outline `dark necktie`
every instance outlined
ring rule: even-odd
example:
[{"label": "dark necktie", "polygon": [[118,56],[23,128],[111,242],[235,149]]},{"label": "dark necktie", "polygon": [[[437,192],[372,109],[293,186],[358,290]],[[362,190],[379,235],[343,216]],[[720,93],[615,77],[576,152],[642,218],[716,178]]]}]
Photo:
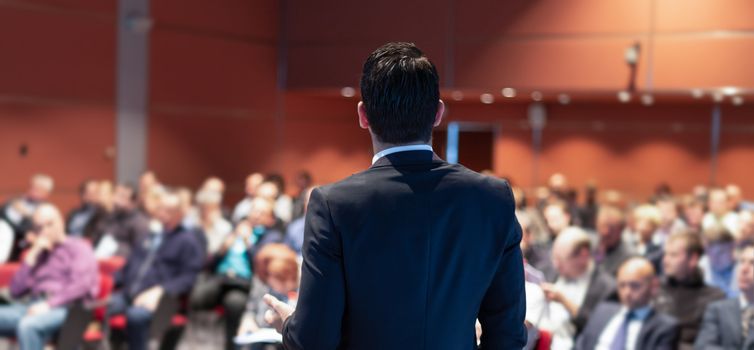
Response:
[{"label": "dark necktie", "polygon": [[743,310],[742,315],[742,336],[744,340],[749,336],[749,333],[752,328],[751,325],[754,318],[754,306],[748,306]]},{"label": "dark necktie", "polygon": [[633,310],[626,313],[625,317],[621,323],[619,327],[618,331],[615,335],[612,344],[611,342],[610,350],[625,350],[628,334],[628,330],[629,324],[633,317]]}]

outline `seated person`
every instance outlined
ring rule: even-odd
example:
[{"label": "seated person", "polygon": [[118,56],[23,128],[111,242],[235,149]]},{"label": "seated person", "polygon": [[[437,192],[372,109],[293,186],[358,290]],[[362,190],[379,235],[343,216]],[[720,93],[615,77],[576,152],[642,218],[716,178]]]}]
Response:
[{"label": "seated person", "polygon": [[738,296],[738,291],[737,284],[735,280],[737,265],[735,258],[735,238],[728,230],[720,226],[709,228],[703,231],[705,246],[705,254],[700,261],[699,265],[704,277],[705,283],[710,286],[716,287],[725,292],[728,298],[734,298]]},{"label": "seated person", "polygon": [[124,313],[127,319],[126,333],[129,350],[146,350],[149,340],[149,332],[151,319],[163,295],[178,297],[189,293],[203,265],[205,253],[204,242],[200,242],[197,234],[180,226],[185,214],[178,194],[173,191],[165,191],[159,196],[156,215],[162,226],[160,231],[151,233],[145,240],[132,251],[124,266],[116,275],[116,292],[111,299],[108,311],[109,315]]},{"label": "seated person", "polygon": [[225,237],[225,241],[215,252],[211,252],[209,272],[202,274],[192,292],[190,299],[190,306],[192,310],[209,310],[221,304],[224,309],[226,337],[225,338],[225,349],[235,349],[233,342],[236,333],[247,302],[247,296],[251,287],[252,271],[250,252],[253,237],[252,230],[252,224],[247,220],[242,220],[236,226],[235,230]]},{"label": "seated person", "polygon": [[708,305],[704,314],[701,329],[694,343],[694,348],[699,350],[716,349],[749,349],[754,347],[754,296],[754,245],[749,245],[742,248],[738,263],[739,267],[736,271],[737,282],[740,296],[736,298],[730,298],[714,302]]},{"label": "seated person", "polygon": [[255,332],[263,328],[270,328],[274,326],[267,322],[265,315],[269,308],[263,299],[265,294],[269,294],[284,302],[289,302],[289,294],[297,291],[298,287],[299,266],[298,266],[296,253],[284,244],[272,243],[262,248],[256,258],[254,265],[257,272],[243,319],[238,330],[239,335]]},{"label": "seated person", "polygon": [[18,261],[21,251],[27,247],[23,238],[31,223],[31,217],[37,207],[48,199],[53,189],[54,185],[53,179],[49,176],[41,174],[37,174],[32,177],[30,183],[30,187],[24,196],[10,200],[0,207],[0,219],[4,220],[12,227],[15,238],[15,244],[13,247],[9,261]]},{"label": "seated person", "polygon": [[557,237],[553,245],[552,255],[555,268],[558,272],[558,276],[554,284],[541,283],[541,287],[548,301],[547,307],[549,311],[540,324],[541,329],[553,333],[552,349],[571,349],[575,338],[584,327],[591,313],[599,302],[616,298],[616,283],[614,278],[597,266],[594,262],[591,249],[592,245],[590,236],[579,228],[571,227],[562,231]]},{"label": "seated person", "polygon": [[35,238],[31,247],[26,253],[20,268],[11,281],[10,290],[12,296],[15,300],[9,304],[0,306],[0,335],[16,337],[22,350],[41,350],[49,338],[58,330],[65,320],[70,304],[81,299],[95,297],[98,285],[98,273],[97,264],[90,244],[82,239],[67,236],[64,230],[64,220],[57,208],[50,204],[41,204],[36,208],[32,218],[32,228]]},{"label": "seated person", "polygon": [[79,192],[81,202],[80,206],[71,211],[67,216],[66,225],[66,229],[69,235],[76,236],[82,236],[85,228],[97,211],[96,203],[98,195],[99,195],[98,182],[93,180],[86,180],[80,185]]},{"label": "seated person", "polygon": [[705,308],[708,304],[725,298],[725,294],[717,288],[705,285],[699,266],[699,261],[704,252],[701,238],[698,234],[686,232],[678,232],[669,236],[665,244],[663,262],[665,277],[662,281],[659,293],[655,298],[654,303],[656,310],[667,313],[678,320],[681,328],[679,349],[688,349],[692,348],[700,328]]},{"label": "seated person", "polygon": [[575,350],[598,350],[619,349],[629,350],[640,349],[674,349],[678,340],[680,330],[677,320],[666,314],[658,312],[652,307],[651,302],[659,287],[659,283],[652,263],[644,258],[630,258],[619,267],[617,279],[620,303],[604,302],[598,305],[592,314],[584,330],[577,340]]}]

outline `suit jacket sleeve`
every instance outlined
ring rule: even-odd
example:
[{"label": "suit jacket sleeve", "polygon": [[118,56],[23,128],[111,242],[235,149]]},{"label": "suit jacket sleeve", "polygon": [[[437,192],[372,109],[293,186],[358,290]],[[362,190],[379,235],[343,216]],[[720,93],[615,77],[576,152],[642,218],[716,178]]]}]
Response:
[{"label": "suit jacket sleeve", "polygon": [[704,314],[700,331],[698,334],[694,344],[694,348],[699,350],[716,349],[722,349],[718,342],[719,342],[720,336],[719,327],[721,323],[718,313],[714,304],[707,307]]},{"label": "suit jacket sleeve", "polygon": [[336,349],[340,342],[342,321],[345,305],[345,287],[341,238],[334,226],[326,196],[321,189],[315,189],[311,195],[306,220],[305,235],[303,251],[304,257],[299,298],[296,310],[286,322],[283,331],[283,347],[288,350],[313,349],[323,350]]},{"label": "suit jacket sleeve", "polygon": [[522,254],[519,246],[522,234],[521,229],[511,208],[510,213],[508,232],[502,233],[508,236],[505,248],[492,281],[484,296],[478,316],[482,329],[481,343],[479,349],[522,349],[527,343],[527,333],[524,323],[526,308],[524,281],[524,271]]},{"label": "suit jacket sleeve", "polygon": [[[653,348],[660,350],[672,350],[677,348],[680,335],[680,328],[676,322],[671,324],[665,324],[662,332],[658,336],[657,341]],[[706,349],[716,349],[716,347],[706,347]]]}]

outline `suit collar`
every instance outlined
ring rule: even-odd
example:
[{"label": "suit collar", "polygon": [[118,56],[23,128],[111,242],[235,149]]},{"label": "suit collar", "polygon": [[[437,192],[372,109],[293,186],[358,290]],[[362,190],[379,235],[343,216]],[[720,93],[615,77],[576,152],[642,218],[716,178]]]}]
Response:
[{"label": "suit collar", "polygon": [[370,168],[374,168],[388,166],[392,166],[394,167],[408,165],[416,165],[423,164],[440,163],[445,162],[432,151],[424,150],[414,150],[412,151],[405,151],[389,154],[378,159]]}]

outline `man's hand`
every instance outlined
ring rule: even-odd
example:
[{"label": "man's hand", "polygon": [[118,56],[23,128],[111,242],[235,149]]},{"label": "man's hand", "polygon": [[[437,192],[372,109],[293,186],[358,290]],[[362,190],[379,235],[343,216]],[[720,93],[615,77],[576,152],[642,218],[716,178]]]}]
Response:
[{"label": "man's hand", "polygon": [[271,295],[267,294],[262,298],[265,302],[271,309],[266,312],[265,316],[265,320],[275,328],[278,332],[282,334],[282,328],[283,324],[288,317],[294,312],[294,308],[287,304],[279,300]]},{"label": "man's hand", "polygon": [[144,291],[137,296],[134,301],[133,305],[146,309],[151,312],[155,312],[157,308],[159,302],[163,294],[163,290],[161,286],[155,286]]},{"label": "man's hand", "polygon": [[544,293],[547,300],[559,303],[567,310],[572,317],[576,317],[579,311],[579,307],[566,298],[564,294],[553,285],[548,283],[542,283],[540,286]]},{"label": "man's hand", "polygon": [[26,254],[24,261],[27,265],[32,266],[36,264],[38,257],[43,251],[51,249],[52,244],[48,238],[44,236],[38,236],[34,241],[33,245]]},{"label": "man's hand", "polygon": [[27,315],[30,316],[34,316],[43,314],[47,313],[50,309],[50,305],[46,302],[42,301],[31,305],[27,310]]},{"label": "man's hand", "polygon": [[548,301],[552,301],[560,303],[563,303],[563,299],[564,299],[563,295],[559,290],[558,291],[554,285],[547,283],[542,283],[540,286],[544,292],[545,296]]}]

